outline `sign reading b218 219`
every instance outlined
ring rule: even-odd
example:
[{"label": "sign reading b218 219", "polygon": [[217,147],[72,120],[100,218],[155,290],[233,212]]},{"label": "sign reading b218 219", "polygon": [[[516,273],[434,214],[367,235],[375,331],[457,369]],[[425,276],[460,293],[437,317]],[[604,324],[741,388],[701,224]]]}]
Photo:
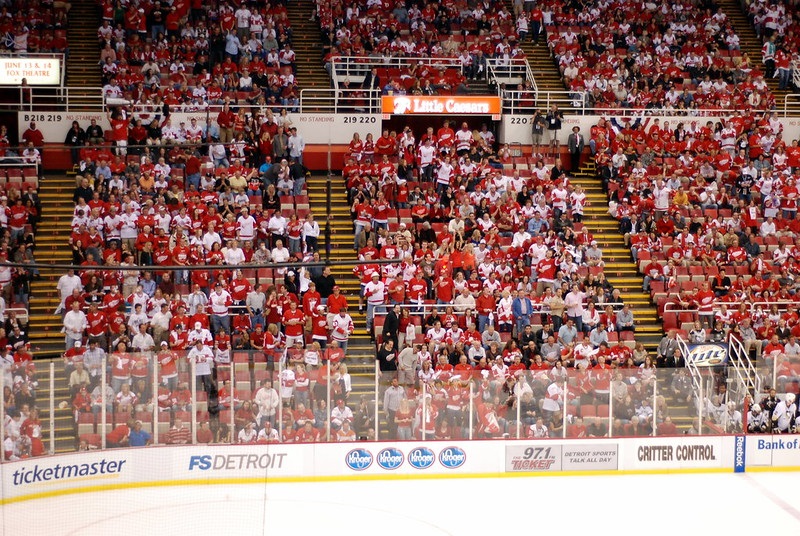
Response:
[{"label": "sign reading b218 219", "polygon": [[541,445],[510,445],[506,447],[506,472],[543,472],[560,471],[562,468],[562,445],[549,445],[545,446]]}]

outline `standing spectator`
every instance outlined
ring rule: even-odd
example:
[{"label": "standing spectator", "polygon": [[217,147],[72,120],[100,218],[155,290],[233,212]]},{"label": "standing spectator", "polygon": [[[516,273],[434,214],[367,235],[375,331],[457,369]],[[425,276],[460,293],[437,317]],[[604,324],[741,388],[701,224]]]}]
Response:
[{"label": "standing spectator", "polygon": [[574,174],[579,169],[580,165],[580,159],[585,145],[585,141],[582,134],[580,132],[580,127],[574,126],[568,140],[568,148],[571,160],[571,170]]},{"label": "standing spectator", "polygon": [[374,340],[375,335],[372,330],[373,328],[375,309],[385,303],[385,285],[380,279],[380,274],[377,270],[372,273],[371,281],[364,286],[364,296],[367,300],[366,318],[367,330],[370,334],[371,339]]},{"label": "standing spectator", "polygon": [[395,350],[393,341],[390,339],[385,341],[380,347],[377,353],[376,357],[379,367],[381,383],[386,384],[397,380],[397,354]]},{"label": "standing spectator", "polygon": [[79,164],[80,160],[80,149],[85,146],[87,138],[87,134],[77,121],[73,121],[72,126],[65,137],[64,144],[70,148],[70,152],[73,165]]},{"label": "standing spectator", "polygon": [[28,128],[23,133],[21,139],[22,144],[27,146],[32,144],[34,148],[41,149],[44,144],[44,136],[41,130],[38,129],[35,122],[31,121]]},{"label": "standing spectator", "polygon": [[74,347],[76,343],[82,342],[83,334],[88,325],[85,313],[81,309],[81,302],[76,300],[71,303],[71,310],[64,316],[63,323],[65,338],[65,349],[68,350]]},{"label": "standing spectator", "polygon": [[398,384],[398,378],[392,378],[391,383],[384,393],[383,400],[383,408],[386,413],[386,417],[389,428],[389,439],[396,439],[397,425],[395,420],[395,416],[401,405],[401,403],[405,398],[405,389]]},{"label": "standing spectator", "polygon": [[296,126],[290,129],[291,133],[287,142],[287,149],[290,157],[294,159],[297,164],[303,165],[303,155],[305,148],[305,142],[302,135],[298,134]]},{"label": "standing spectator", "polygon": [[352,319],[348,313],[347,306],[339,308],[338,314],[334,315],[330,321],[332,328],[331,336],[332,340],[337,342],[342,351],[346,354],[349,336],[354,332],[354,324]]},{"label": "standing spectator", "polygon": [[559,110],[557,105],[553,104],[545,119],[547,124],[547,129],[549,133],[549,144],[553,151],[553,154],[557,156],[559,144],[558,137],[560,131],[562,127],[563,113]]},{"label": "standing spectator", "polygon": [[214,388],[212,374],[212,369],[214,361],[214,357],[213,352],[210,347],[205,345],[202,340],[198,339],[195,343],[195,346],[188,352],[187,359],[191,362],[195,362],[195,376],[198,387],[202,386],[205,391],[209,392]]},{"label": "standing spectator", "polygon": [[103,144],[105,140],[104,135],[103,129],[97,123],[96,119],[91,119],[90,126],[86,129],[85,136],[90,145],[95,146],[99,146]]}]

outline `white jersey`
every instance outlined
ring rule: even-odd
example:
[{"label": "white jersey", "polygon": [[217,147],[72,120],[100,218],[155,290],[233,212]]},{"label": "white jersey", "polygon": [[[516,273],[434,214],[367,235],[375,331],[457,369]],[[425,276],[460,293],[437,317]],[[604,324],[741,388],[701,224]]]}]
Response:
[{"label": "white jersey", "polygon": [[797,406],[794,402],[790,405],[787,405],[784,399],[777,404],[773,413],[772,419],[776,429],[782,432],[789,432],[794,425],[797,411]]},{"label": "white jersey", "polygon": [[331,321],[332,331],[331,335],[332,339],[342,342],[347,341],[354,326],[352,319],[348,313],[343,316],[338,314],[333,316]]}]

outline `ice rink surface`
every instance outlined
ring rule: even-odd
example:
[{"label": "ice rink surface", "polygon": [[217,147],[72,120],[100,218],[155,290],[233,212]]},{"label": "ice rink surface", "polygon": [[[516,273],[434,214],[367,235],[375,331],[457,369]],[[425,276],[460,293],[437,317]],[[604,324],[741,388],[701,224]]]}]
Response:
[{"label": "ice rink surface", "polygon": [[5,505],[0,512],[2,535],[46,536],[131,534],[179,536],[217,534],[268,535],[313,534],[433,536],[495,534],[512,532],[540,534],[546,530],[569,534],[593,530],[599,533],[664,535],[687,534],[752,534],[777,529],[796,535],[800,529],[800,496],[797,492],[798,473],[627,475],[613,476],[555,476],[500,478],[247,484],[138,488],[69,495]]}]

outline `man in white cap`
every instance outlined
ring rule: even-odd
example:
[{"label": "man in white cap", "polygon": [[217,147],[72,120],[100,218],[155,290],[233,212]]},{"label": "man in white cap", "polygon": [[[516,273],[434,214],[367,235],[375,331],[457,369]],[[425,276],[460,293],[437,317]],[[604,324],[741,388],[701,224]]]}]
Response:
[{"label": "man in white cap", "polygon": [[201,385],[207,393],[213,386],[212,369],[214,362],[214,354],[210,347],[206,345],[202,341],[198,339],[187,355],[188,360],[195,363],[195,375],[198,389]]},{"label": "man in white cap", "polygon": [[65,336],[65,351],[74,347],[76,342],[81,343],[84,332],[88,326],[86,315],[81,309],[81,301],[75,300],[72,304],[71,310],[64,316],[63,325]]},{"label": "man in white cap", "polygon": [[364,287],[364,296],[367,300],[366,320],[367,330],[370,334],[371,339],[374,339],[374,334],[372,333],[373,321],[376,307],[383,306],[386,296],[385,285],[380,279],[380,274],[378,269],[372,273],[371,280]]},{"label": "man in white cap", "polygon": [[204,328],[200,322],[196,322],[192,330],[188,332],[187,340],[189,345],[192,346],[199,340],[202,343],[207,346],[211,346],[213,340],[211,334],[209,330]]}]

